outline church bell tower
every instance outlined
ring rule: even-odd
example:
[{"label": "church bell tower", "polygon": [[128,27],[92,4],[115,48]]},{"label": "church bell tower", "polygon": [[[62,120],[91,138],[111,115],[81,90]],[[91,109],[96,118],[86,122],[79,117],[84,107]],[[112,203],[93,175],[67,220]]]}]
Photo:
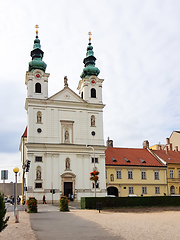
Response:
[{"label": "church bell tower", "polygon": [[36,25],[36,37],[34,41],[33,49],[31,52],[32,61],[30,62],[29,63],[29,68],[27,72],[26,73],[26,78],[25,83],[27,86],[27,98],[46,99],[48,98],[48,78],[50,74],[45,73],[46,68],[47,66],[45,62],[43,61],[42,61],[44,53],[41,49],[40,41],[38,37],[38,25]]},{"label": "church bell tower", "polygon": [[100,71],[95,65],[96,58],[95,58],[93,50],[93,47],[91,43],[91,32],[89,32],[89,41],[87,49],[86,57],[85,57],[83,62],[84,64],[84,68],[82,73],[80,77],[83,79],[79,81],[78,88],[80,97],[86,101],[90,103],[95,103],[102,104],[102,82],[105,80],[97,78],[100,72]]}]

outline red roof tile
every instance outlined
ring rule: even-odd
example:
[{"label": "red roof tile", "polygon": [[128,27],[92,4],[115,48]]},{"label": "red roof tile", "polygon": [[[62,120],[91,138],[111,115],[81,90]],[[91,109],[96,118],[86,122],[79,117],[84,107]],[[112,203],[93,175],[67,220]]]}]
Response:
[{"label": "red roof tile", "polygon": [[27,137],[27,126],[22,136],[23,137]]},{"label": "red roof tile", "polygon": [[177,151],[168,151],[168,154],[166,154],[166,150],[150,150],[157,155],[162,159],[168,163],[180,163],[180,151],[176,152]]},{"label": "red roof tile", "polygon": [[[124,148],[118,148],[110,147],[106,149],[105,154],[106,156],[105,161],[106,165],[115,165],[140,166],[165,166],[157,160],[147,149],[142,149]],[[128,159],[129,161],[129,162],[127,161]]]}]

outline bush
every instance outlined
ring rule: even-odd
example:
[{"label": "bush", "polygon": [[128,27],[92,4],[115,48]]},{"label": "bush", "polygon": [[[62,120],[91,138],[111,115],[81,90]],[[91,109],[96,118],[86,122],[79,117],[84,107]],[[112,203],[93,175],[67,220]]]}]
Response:
[{"label": "bush", "polygon": [[69,211],[68,200],[69,199],[65,196],[62,196],[60,199],[60,211],[66,212],[64,211]]},{"label": "bush", "polygon": [[37,213],[37,199],[36,201],[35,197],[29,197],[29,199],[27,201],[28,213]]},{"label": "bush", "polygon": [[5,218],[6,211],[4,199],[4,194],[0,193],[0,232],[7,227],[7,223],[9,219],[9,216]]},{"label": "bush", "polygon": [[153,196],[151,197],[113,197],[115,198],[107,197],[82,197],[81,200],[81,208],[84,209],[96,209],[96,204],[97,202],[101,202],[102,204],[102,208],[109,208],[128,207],[147,207],[158,206],[162,207],[167,206],[180,206],[180,197],[178,196]]}]

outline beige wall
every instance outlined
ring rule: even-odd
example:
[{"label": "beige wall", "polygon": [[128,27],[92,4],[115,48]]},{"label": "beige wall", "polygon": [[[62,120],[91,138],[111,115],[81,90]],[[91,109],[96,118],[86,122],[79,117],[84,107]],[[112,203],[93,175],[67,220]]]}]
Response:
[{"label": "beige wall", "polygon": [[[161,196],[165,193],[167,196],[167,185],[166,172],[166,168],[162,167],[163,168],[157,167],[147,167],[121,166],[106,166],[107,175],[106,184],[107,188],[111,186],[113,186],[117,188],[119,193],[119,196],[124,197],[129,195],[129,187],[133,187],[134,189],[134,194],[141,196],[142,192],[142,187],[146,187],[147,189],[147,193],[142,195],[146,196],[150,196],[157,195]],[[128,179],[128,170],[132,170],[133,172],[133,179]],[[155,170],[159,172],[159,180],[155,180],[154,178],[154,174]],[[116,176],[116,172],[117,170],[121,170],[121,179],[117,179]],[[142,171],[146,171],[146,179],[141,179],[141,173]],[[155,187],[159,187],[160,188],[160,192],[159,194],[155,194]],[[112,173],[114,176],[114,182],[113,180],[112,182],[110,177]]]}]

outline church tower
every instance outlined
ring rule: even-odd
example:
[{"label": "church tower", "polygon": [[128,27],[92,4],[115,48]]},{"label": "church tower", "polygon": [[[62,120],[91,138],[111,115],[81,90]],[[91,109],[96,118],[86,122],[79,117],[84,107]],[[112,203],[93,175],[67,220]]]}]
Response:
[{"label": "church tower", "polygon": [[100,72],[100,71],[95,65],[96,58],[95,58],[93,50],[93,47],[91,43],[91,32],[89,32],[89,43],[87,49],[86,57],[85,57],[83,62],[85,66],[81,75],[82,80],[79,81],[79,84],[77,89],[79,90],[79,94],[81,97],[81,98],[90,103],[95,103],[102,104],[102,85],[103,79],[99,79],[98,76]]},{"label": "church tower", "polygon": [[36,37],[34,41],[33,49],[31,52],[32,61],[30,62],[29,63],[29,68],[26,74],[26,79],[25,83],[27,86],[27,98],[47,99],[48,97],[48,78],[50,74],[45,73],[46,67],[47,66],[45,62],[42,61],[44,53],[41,49],[40,41],[38,37],[38,25],[36,25]]}]

